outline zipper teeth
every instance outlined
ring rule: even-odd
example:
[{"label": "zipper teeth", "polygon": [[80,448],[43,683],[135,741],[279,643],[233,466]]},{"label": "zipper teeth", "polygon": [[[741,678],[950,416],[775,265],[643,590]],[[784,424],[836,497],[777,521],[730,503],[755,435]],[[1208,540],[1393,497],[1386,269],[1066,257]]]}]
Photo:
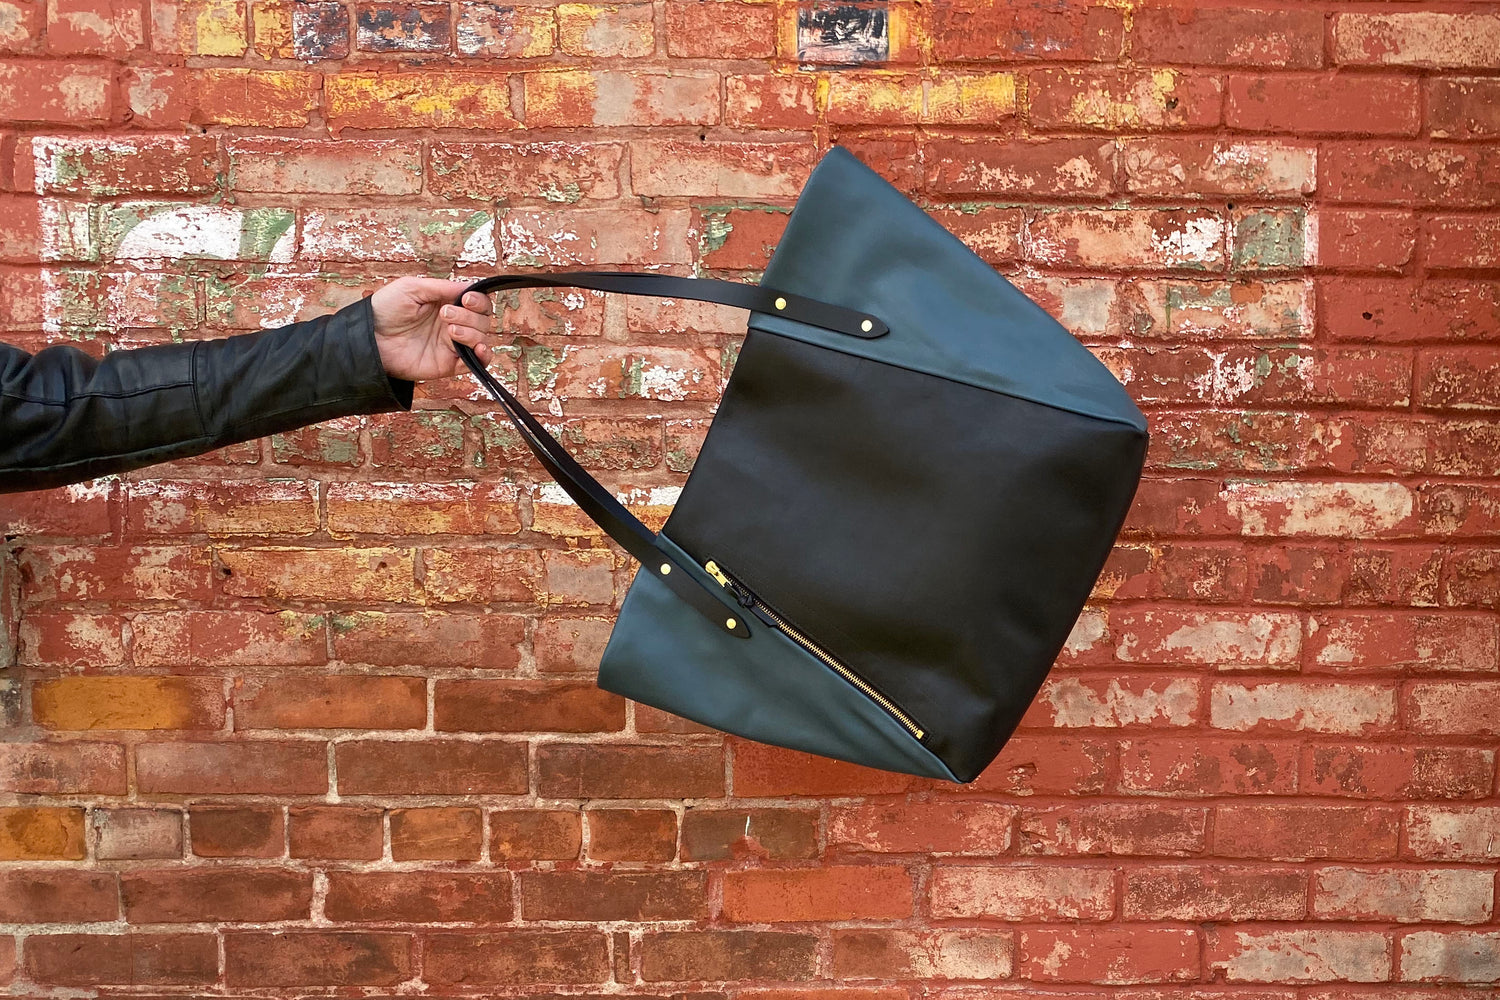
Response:
[{"label": "zipper teeth", "polygon": [[860,677],[800,632],[752,593],[746,592],[756,607],[775,622],[781,631],[873,700],[893,717],[917,739],[924,738],[925,732],[912,719]]}]

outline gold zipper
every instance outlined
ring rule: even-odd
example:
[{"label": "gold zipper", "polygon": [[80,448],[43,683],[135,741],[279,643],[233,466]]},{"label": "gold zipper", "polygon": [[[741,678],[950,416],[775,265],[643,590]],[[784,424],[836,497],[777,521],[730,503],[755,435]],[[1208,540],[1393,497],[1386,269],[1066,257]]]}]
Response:
[{"label": "gold zipper", "polygon": [[710,560],[703,567],[720,585],[732,592],[740,603],[751,602],[752,610],[775,625],[779,630],[838,674],[879,705],[917,739],[922,739],[926,733],[911,718],[859,676],[799,631],[742,585],[731,579],[714,561]]}]

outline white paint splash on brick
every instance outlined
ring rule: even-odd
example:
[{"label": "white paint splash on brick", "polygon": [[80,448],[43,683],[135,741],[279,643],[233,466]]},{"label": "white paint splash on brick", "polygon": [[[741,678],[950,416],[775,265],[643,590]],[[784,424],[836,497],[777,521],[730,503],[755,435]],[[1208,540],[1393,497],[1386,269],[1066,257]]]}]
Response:
[{"label": "white paint splash on brick", "polygon": [[1163,721],[1172,726],[1190,726],[1199,695],[1196,681],[1179,677],[1164,683],[1158,681],[1140,691],[1129,690],[1117,680],[1111,680],[1102,691],[1078,679],[1066,677],[1045,686],[1043,696],[1054,712],[1055,726],[1066,728],[1114,727]]},{"label": "white paint splash on brick", "polygon": [[1243,535],[1252,536],[1287,535],[1309,535],[1333,538],[1369,537],[1394,530],[1413,515],[1414,495],[1409,488],[1399,483],[1379,482],[1354,482],[1332,483],[1287,481],[1267,483],[1233,482],[1226,484],[1226,506],[1229,514],[1241,522]]},{"label": "white paint splash on brick", "polygon": [[1223,683],[1215,686],[1211,694],[1210,725],[1218,730],[1247,731],[1265,723],[1283,723],[1276,728],[1323,733],[1358,734],[1372,728],[1388,727],[1395,722],[1395,694],[1390,690],[1376,685],[1355,685],[1270,683],[1251,685]]},{"label": "white paint splash on brick", "polygon": [[173,259],[189,256],[234,260],[238,258],[243,220],[242,212],[222,207],[193,205],[181,207],[156,214],[140,222],[125,235],[116,253],[117,258],[132,259]]},{"label": "white paint splash on brick", "polygon": [[468,236],[457,261],[460,264],[492,264],[496,263],[495,224],[492,218]]},{"label": "white paint splash on brick", "polygon": [[1168,233],[1153,233],[1151,238],[1153,250],[1167,266],[1193,265],[1206,266],[1221,261],[1225,229],[1223,221],[1216,218],[1196,218],[1188,220],[1184,228]]}]

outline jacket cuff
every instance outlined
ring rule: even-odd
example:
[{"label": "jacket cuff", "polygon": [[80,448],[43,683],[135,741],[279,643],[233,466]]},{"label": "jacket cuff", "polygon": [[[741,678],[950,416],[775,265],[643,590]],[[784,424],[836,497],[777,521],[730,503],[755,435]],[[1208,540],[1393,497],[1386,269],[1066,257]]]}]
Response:
[{"label": "jacket cuff", "polygon": [[375,324],[371,294],[345,307],[334,315],[347,320],[351,337],[361,354],[362,365],[370,369],[370,385],[383,387],[385,400],[389,405],[382,407],[382,411],[411,409],[414,395],[414,382],[389,375],[384,369],[375,337]]}]

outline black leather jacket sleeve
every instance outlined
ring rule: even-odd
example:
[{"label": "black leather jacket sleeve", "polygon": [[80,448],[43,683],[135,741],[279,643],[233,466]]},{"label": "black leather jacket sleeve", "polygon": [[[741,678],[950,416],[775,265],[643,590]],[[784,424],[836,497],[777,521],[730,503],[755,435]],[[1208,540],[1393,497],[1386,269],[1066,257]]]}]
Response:
[{"label": "black leather jacket sleeve", "polygon": [[69,345],[51,346],[33,355],[0,343],[0,493],[50,488],[205,452],[215,448],[339,416],[410,408],[414,384],[386,376],[376,348],[370,298],[366,297],[333,314],[304,322],[229,338],[115,351],[100,361]]}]

